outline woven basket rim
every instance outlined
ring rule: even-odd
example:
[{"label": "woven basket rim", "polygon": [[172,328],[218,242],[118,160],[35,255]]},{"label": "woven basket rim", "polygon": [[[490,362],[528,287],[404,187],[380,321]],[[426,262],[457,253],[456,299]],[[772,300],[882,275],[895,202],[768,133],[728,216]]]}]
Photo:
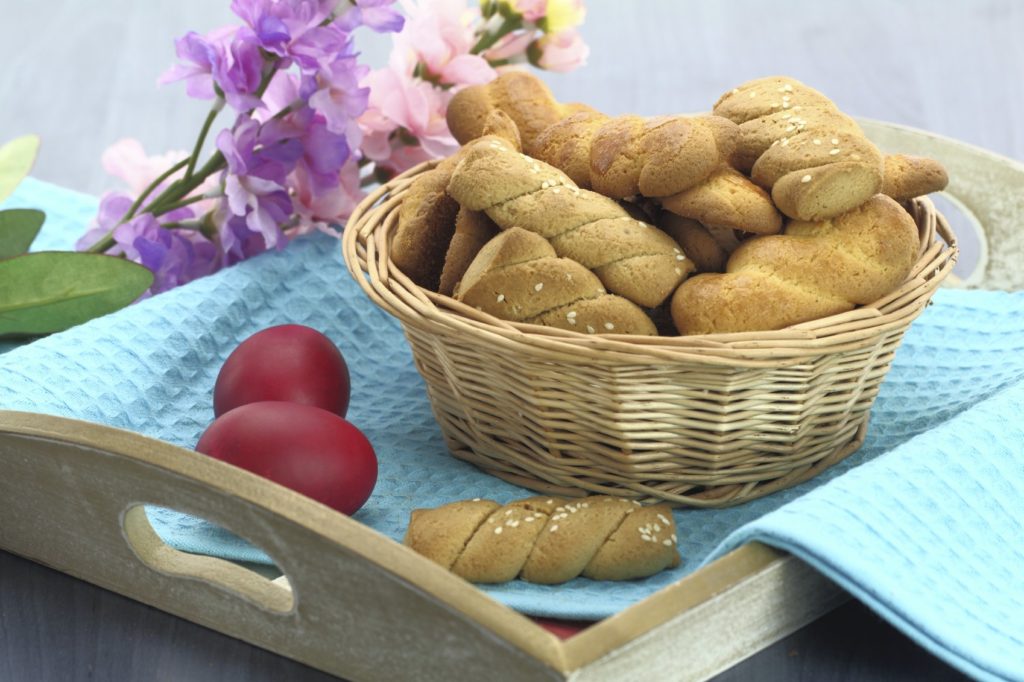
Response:
[{"label": "woven basket rim", "polygon": [[554,362],[627,364],[645,364],[668,361],[707,365],[726,365],[741,368],[783,367],[826,354],[854,350],[871,345],[878,336],[897,327],[905,327],[924,310],[935,290],[952,270],[958,255],[957,240],[949,224],[927,197],[912,199],[907,207],[918,225],[921,243],[919,257],[906,281],[884,298],[846,313],[825,317],[778,330],[739,333],[678,336],[593,335],[530,324],[504,321],[465,305],[449,297],[418,287],[388,259],[389,237],[395,227],[402,196],[415,177],[437,165],[436,160],[417,165],[368,194],[351,215],[342,238],[343,257],[351,276],[375,303],[404,324],[429,329],[437,325],[468,334],[501,348],[546,356]]}]

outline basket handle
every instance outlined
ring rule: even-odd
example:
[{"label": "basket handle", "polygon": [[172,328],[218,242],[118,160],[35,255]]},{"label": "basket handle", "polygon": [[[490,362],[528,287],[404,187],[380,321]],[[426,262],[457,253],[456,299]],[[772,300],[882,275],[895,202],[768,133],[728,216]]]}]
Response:
[{"label": "basket handle", "polygon": [[1010,255],[1024,253],[1024,196],[1024,164],[966,143],[907,126],[865,119],[857,119],[868,137],[886,152],[911,154],[932,157],[944,164],[950,176],[949,186],[942,194],[962,212],[977,234],[979,245],[979,259],[973,272],[959,282],[960,286],[1012,290],[1024,288],[1024,272]]}]

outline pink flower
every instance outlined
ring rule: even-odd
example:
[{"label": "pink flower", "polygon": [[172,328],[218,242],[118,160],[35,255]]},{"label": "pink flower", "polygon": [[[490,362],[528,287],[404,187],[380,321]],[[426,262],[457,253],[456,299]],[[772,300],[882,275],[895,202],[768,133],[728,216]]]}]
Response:
[{"label": "pink flower", "polygon": [[422,64],[428,75],[446,84],[475,84],[487,82],[495,77],[496,73],[483,57],[469,53],[477,40],[474,24],[479,17],[479,8],[468,8],[464,0],[407,0],[403,4],[408,17],[403,31],[395,36],[394,54],[411,70],[417,64]]},{"label": "pink flower", "polygon": [[445,115],[450,93],[437,88],[430,83],[413,77],[394,65],[387,68],[373,71],[364,82],[370,89],[369,107],[359,121],[364,133],[362,149],[366,157],[385,166],[394,167],[386,161],[392,158],[396,148],[402,146],[402,140],[394,138],[399,128],[416,139],[421,147],[423,159],[446,156],[454,152],[458,145],[448,130]]},{"label": "pink flower", "polygon": [[517,57],[521,61],[524,54],[535,39],[535,31],[531,30],[529,31],[517,31],[509,34],[500,39],[497,43],[486,51],[484,55],[489,61],[510,60],[515,60]]},{"label": "pink flower", "polygon": [[531,59],[542,69],[558,72],[566,72],[571,71],[585,64],[589,53],[589,48],[575,29],[569,29],[559,33],[546,35],[537,41],[531,48]]},{"label": "pink flower", "polygon": [[352,212],[365,195],[361,188],[358,162],[351,158],[341,169],[338,184],[326,191],[318,185],[306,167],[300,165],[289,179],[296,211],[302,219],[297,229],[289,232],[289,236],[305,233],[315,229],[326,231],[331,223],[343,222]]},{"label": "pink flower", "polygon": [[524,20],[530,22],[536,22],[547,14],[548,0],[509,0],[514,11],[522,15]]}]

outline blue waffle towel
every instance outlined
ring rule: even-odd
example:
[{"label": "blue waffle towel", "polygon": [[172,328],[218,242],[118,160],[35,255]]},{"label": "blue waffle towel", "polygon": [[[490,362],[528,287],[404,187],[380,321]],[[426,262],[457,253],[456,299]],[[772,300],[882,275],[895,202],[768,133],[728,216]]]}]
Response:
[{"label": "blue waffle towel", "polygon": [[[676,511],[684,563],[679,568],[639,582],[605,583],[579,579],[555,588],[517,582],[484,588],[491,596],[526,613],[565,618],[599,619],[625,608],[743,542],[757,540],[788,549],[818,568],[930,650],[967,673],[983,679],[1024,679],[1024,370],[1024,293],[941,291],[907,335],[875,405],[866,442],[860,451],[813,481],[733,509]],[[368,435],[380,458],[379,484],[369,502],[354,518],[399,541],[411,509],[475,496],[507,501],[530,493],[449,457],[399,325],[369,301],[345,271],[338,243],[322,234],[300,239],[282,252],[268,254],[66,332],[11,349],[0,357],[0,408],[69,416],[127,429],[190,448],[212,419],[211,390],[221,362],[242,339],[265,327],[294,321],[325,331],[346,355],[352,373],[353,393],[349,418]],[[46,209],[50,218],[36,248],[68,248],[96,210],[96,200],[29,179],[6,204]],[[149,514],[162,538],[182,550],[267,563],[264,553],[222,529],[172,511],[153,509]]]}]

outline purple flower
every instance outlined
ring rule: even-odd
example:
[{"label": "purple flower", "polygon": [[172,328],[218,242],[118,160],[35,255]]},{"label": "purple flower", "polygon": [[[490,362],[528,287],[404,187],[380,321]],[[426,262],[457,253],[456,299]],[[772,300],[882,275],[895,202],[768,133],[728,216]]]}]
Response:
[{"label": "purple flower", "polygon": [[288,128],[276,125],[262,125],[253,119],[241,116],[232,130],[224,130],[217,137],[217,147],[224,154],[227,164],[224,182],[227,208],[232,216],[244,216],[249,230],[262,235],[267,248],[283,245],[282,227],[293,213],[292,202],[285,188],[286,177],[292,171],[303,152],[301,141],[287,135]]},{"label": "purple flower", "polygon": [[176,55],[185,63],[172,65],[158,80],[160,85],[181,80],[186,80],[186,91],[189,96],[201,99],[211,99],[215,96],[212,73],[215,66],[221,59],[222,43],[236,31],[235,27],[224,27],[205,36],[201,36],[195,32],[191,31],[175,41]]},{"label": "purple flower", "polygon": [[[221,225],[219,229],[219,239],[222,252],[221,259],[222,266],[227,267],[265,251],[268,247],[262,233],[251,231],[245,218],[240,216],[229,216]],[[286,238],[282,237],[278,244],[281,249],[287,242]]]},{"label": "purple flower", "polygon": [[394,4],[394,0],[355,0],[355,5],[339,17],[336,23],[345,30],[351,31],[361,25],[368,27],[377,32],[398,32],[403,29],[405,18],[390,6]]},{"label": "purple flower", "polygon": [[361,134],[354,121],[367,109],[370,91],[369,87],[360,87],[360,82],[369,72],[368,68],[358,63],[353,56],[336,60],[321,70],[317,78],[320,88],[309,97],[309,105],[324,117],[327,129],[335,133],[346,135],[352,148],[358,147]]},{"label": "purple flower", "polygon": [[[92,226],[76,241],[75,248],[80,251],[86,250],[101,239],[114,228],[130,208],[133,202],[132,198],[125,194],[117,192],[108,192],[102,196],[96,218]],[[106,252],[112,255],[120,255],[124,252],[119,245],[116,245]]]},{"label": "purple flower", "polygon": [[176,50],[179,58],[187,63],[174,65],[158,79],[161,84],[186,79],[186,91],[191,96],[203,99],[213,98],[218,87],[228,104],[240,112],[250,111],[260,105],[260,100],[256,95],[262,80],[264,61],[257,35],[249,28],[227,27],[202,37],[191,31],[176,42]]},{"label": "purple flower", "polygon": [[[123,223],[118,224],[132,204],[131,198],[123,194],[109,193],[102,198],[95,225],[76,243],[77,250],[85,250],[111,231],[115,244],[105,252],[110,255],[122,256],[147,268],[154,274],[154,282],[147,295],[159,293],[215,271],[219,266],[217,247],[198,232],[191,230],[164,228],[151,213],[142,213]],[[193,217],[193,213],[186,208],[161,216],[161,220],[179,220]]]},{"label": "purple flower", "polygon": [[293,43],[300,40],[309,32],[315,30],[327,21],[338,4],[338,0],[234,0],[231,4],[232,11],[246,22],[248,26],[255,34],[262,48],[281,57],[289,57]]},{"label": "purple flower", "polygon": [[115,240],[122,245],[126,257],[144,266],[154,274],[154,282],[149,291],[153,294],[160,293],[216,271],[219,267],[218,251],[216,246],[199,233],[193,230],[163,228],[151,214],[145,213],[118,227],[114,233]]}]

